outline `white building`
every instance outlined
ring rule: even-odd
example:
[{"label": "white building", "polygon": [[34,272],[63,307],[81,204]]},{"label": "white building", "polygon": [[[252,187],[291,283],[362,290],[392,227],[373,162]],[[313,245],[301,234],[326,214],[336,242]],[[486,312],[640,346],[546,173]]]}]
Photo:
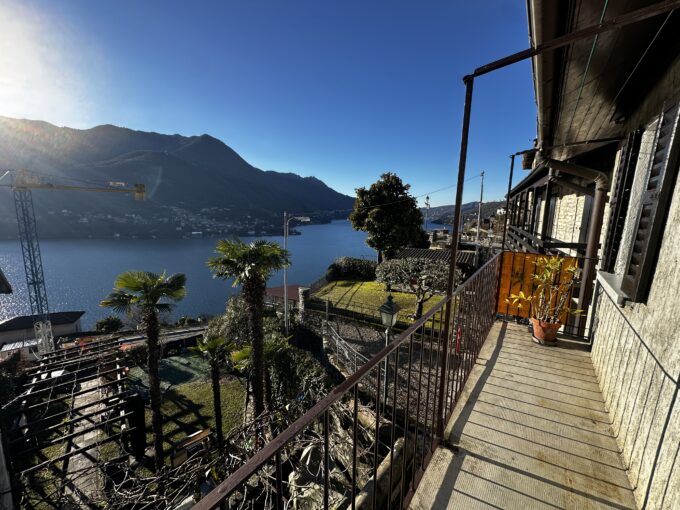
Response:
[{"label": "white building", "polygon": [[[35,336],[33,326],[36,317],[32,315],[26,316],[17,316],[6,320],[0,323],[0,347],[6,343],[19,342],[27,340],[32,340]],[[64,336],[82,331],[81,320],[84,311],[70,311],[66,312],[54,312],[49,314],[54,337]]]}]

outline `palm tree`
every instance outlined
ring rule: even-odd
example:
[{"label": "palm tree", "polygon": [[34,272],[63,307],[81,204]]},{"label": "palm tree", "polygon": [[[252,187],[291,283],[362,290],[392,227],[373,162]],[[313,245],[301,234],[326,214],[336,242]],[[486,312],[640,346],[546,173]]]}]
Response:
[{"label": "palm tree", "polygon": [[248,244],[238,240],[220,240],[217,244],[216,251],[218,256],[208,260],[208,265],[216,278],[229,279],[234,278],[233,286],[242,285],[242,294],[247,306],[248,317],[252,348],[253,379],[252,383],[255,417],[260,416],[265,410],[264,401],[265,375],[263,336],[263,313],[266,282],[273,272],[281,269],[289,263],[289,254],[278,243],[262,240],[258,240]]},{"label": "palm tree", "polygon": [[160,470],[164,465],[159,362],[160,353],[159,342],[159,313],[170,311],[172,305],[166,300],[179,301],[186,295],[186,275],[179,273],[167,277],[165,272],[160,274],[138,271],[129,271],[121,274],[115,279],[113,291],[101,302],[100,306],[113,308],[116,312],[129,314],[140,313],[141,319],[140,325],[145,328],[148,346],[148,362],[149,388],[152,417],[152,430],[154,438],[154,449],[156,470]]},{"label": "palm tree", "polygon": [[[270,331],[265,334],[263,353],[265,369],[264,378],[264,389],[265,401],[271,412],[274,404],[273,397],[273,391],[271,377],[272,373],[275,369],[274,365],[278,357],[288,349],[289,349],[288,338],[279,332],[272,332]],[[245,345],[241,349],[232,351],[231,360],[234,368],[239,371],[246,374],[246,378],[249,379],[252,373],[253,363],[253,350],[251,345]],[[248,383],[246,389],[246,405],[248,400]]]},{"label": "palm tree", "polygon": [[207,334],[197,340],[196,350],[206,358],[210,367],[213,396],[213,401],[215,425],[217,436],[217,444],[219,451],[222,451],[224,442],[220,384],[220,368],[224,365],[227,353],[234,348],[234,344],[230,342],[223,336]]}]

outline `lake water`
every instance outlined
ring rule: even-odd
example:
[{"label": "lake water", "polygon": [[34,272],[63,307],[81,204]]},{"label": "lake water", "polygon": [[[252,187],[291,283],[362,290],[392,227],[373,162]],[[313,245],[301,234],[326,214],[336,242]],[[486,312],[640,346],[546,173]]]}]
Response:
[{"label": "lake water", "polygon": [[[179,240],[88,240],[40,241],[50,311],[84,310],[83,327],[92,327],[96,321],[112,312],[97,305],[110,292],[116,275],[127,270],[139,270],[181,272],[187,274],[187,296],[175,308],[173,316],[221,313],[224,309],[227,298],[238,291],[228,282],[213,279],[205,261],[214,254],[216,239],[183,239]],[[288,237],[288,245],[293,264],[288,271],[288,284],[309,284],[324,274],[327,267],[336,258],[343,255],[366,258],[375,258],[375,252],[365,244],[366,233],[354,231],[346,220],[323,225],[296,226],[302,235]],[[14,294],[0,296],[0,320],[18,315],[31,314],[19,241],[1,241],[0,246],[0,266],[14,289]],[[270,279],[269,286],[283,285],[283,275],[280,271]],[[267,237],[267,239],[283,243],[283,237]],[[255,239],[244,237],[244,241]]]}]

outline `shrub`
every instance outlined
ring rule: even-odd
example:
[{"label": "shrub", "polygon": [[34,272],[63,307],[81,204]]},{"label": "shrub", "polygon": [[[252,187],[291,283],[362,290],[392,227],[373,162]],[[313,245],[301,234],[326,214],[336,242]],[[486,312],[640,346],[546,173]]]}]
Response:
[{"label": "shrub", "polygon": [[97,320],[95,327],[97,332],[106,333],[113,333],[120,330],[123,326],[123,322],[119,317],[113,316],[108,316],[98,321]]},{"label": "shrub", "polygon": [[360,281],[373,281],[376,275],[375,271],[378,264],[373,260],[348,257],[340,257],[333,262],[328,268],[326,274],[327,281],[333,281],[342,279]]},{"label": "shrub", "polygon": [[146,367],[148,360],[148,347],[145,343],[127,347],[124,351],[127,360],[131,366],[135,366]]}]

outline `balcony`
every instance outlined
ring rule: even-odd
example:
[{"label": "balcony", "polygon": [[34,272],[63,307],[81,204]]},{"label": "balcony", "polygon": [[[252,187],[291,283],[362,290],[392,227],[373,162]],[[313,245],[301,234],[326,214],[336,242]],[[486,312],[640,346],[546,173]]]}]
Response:
[{"label": "balcony", "polygon": [[526,326],[502,322],[495,322],[445,431],[443,444],[435,452],[410,505],[412,509],[465,508],[636,508],[635,501],[589,354],[581,344],[563,341],[558,349],[534,344]]},{"label": "balcony", "polygon": [[602,287],[597,284],[587,339],[561,338],[558,348],[534,345],[527,326],[507,319],[518,312],[504,304],[507,293],[531,280],[525,275],[518,279],[514,267],[530,268],[529,255],[507,252],[494,257],[457,289],[370,359],[355,357],[352,374],[290,426],[271,439],[255,454],[195,505],[198,510],[223,506],[237,508],[414,508],[671,508],[677,494],[675,473],[679,450],[675,409],[679,385],[660,363]]}]

